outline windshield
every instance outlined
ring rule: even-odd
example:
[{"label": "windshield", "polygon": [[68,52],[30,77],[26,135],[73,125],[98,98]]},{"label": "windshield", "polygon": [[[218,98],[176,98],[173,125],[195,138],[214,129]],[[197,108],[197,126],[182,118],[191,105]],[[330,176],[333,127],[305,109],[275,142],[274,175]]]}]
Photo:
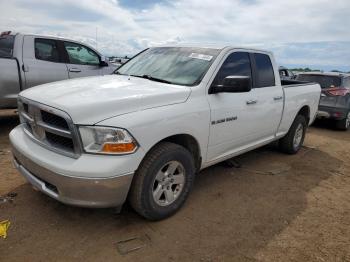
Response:
[{"label": "windshield", "polygon": [[4,36],[0,37],[0,57],[12,57],[13,52],[14,40],[14,36],[10,35],[6,36]]},{"label": "windshield", "polygon": [[337,76],[316,75],[313,75],[301,74],[297,76],[297,80],[309,82],[314,82],[319,83],[322,89],[325,88],[336,87],[340,87],[341,83],[341,78]]},{"label": "windshield", "polygon": [[180,85],[187,85],[189,86],[198,84],[201,80],[220,51],[216,49],[202,48],[178,47],[160,47],[158,48],[151,48],[141,53],[118,69],[115,73],[118,74],[129,75],[147,78],[147,79],[151,80]]}]

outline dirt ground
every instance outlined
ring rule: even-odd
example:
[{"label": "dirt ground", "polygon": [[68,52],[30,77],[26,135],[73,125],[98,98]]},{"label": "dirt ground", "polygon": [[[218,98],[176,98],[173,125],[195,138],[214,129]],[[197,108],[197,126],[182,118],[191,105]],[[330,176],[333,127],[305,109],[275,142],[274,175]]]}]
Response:
[{"label": "dirt ground", "polygon": [[304,147],[299,154],[292,156],[279,153],[273,145],[245,154],[237,159],[242,163],[242,168],[229,168],[222,164],[211,167],[201,172],[196,179],[194,189],[184,207],[174,217],[158,222],[149,222],[141,218],[126,205],[118,216],[109,209],[84,209],[63,205],[32,189],[12,166],[8,137],[8,133],[17,123],[17,117],[10,111],[0,112],[0,195],[4,196],[10,192],[18,193],[13,201],[0,202],[0,220],[10,219],[11,223],[7,239],[0,239],[0,261],[350,261],[350,133],[333,130],[329,125],[320,124],[309,129]]}]

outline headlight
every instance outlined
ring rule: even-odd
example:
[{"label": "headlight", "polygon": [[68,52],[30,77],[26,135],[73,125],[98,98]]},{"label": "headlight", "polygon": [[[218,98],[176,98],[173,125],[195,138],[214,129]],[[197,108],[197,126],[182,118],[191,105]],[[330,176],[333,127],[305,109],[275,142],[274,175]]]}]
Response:
[{"label": "headlight", "polygon": [[138,146],[136,142],[132,136],[126,130],[118,128],[107,127],[91,126],[80,126],[79,129],[83,145],[84,150],[89,153],[108,154],[127,154],[135,152]]}]

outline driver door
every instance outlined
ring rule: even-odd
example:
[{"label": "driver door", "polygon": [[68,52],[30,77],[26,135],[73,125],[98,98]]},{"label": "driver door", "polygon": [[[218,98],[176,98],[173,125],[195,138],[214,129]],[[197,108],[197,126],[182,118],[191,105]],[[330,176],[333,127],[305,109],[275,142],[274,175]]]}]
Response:
[{"label": "driver door", "polygon": [[[259,132],[259,124],[257,120],[258,111],[262,109],[256,107],[255,101],[258,101],[252,89],[250,92],[234,93],[224,93],[208,94],[208,98],[211,110],[211,114],[210,133],[208,147],[207,161],[211,162],[231,154],[239,149],[239,148],[255,141],[256,137],[256,132]],[[252,69],[249,52],[233,52],[227,56],[213,80],[212,85],[220,85],[226,76],[246,76],[250,78],[252,83]]]}]

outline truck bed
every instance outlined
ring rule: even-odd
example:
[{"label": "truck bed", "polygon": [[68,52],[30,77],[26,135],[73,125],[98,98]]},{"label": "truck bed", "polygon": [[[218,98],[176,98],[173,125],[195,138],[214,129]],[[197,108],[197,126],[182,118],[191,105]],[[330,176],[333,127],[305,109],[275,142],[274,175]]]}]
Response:
[{"label": "truck bed", "polygon": [[291,124],[297,113],[297,111],[306,106],[310,112],[309,113],[310,118],[308,124],[310,125],[314,120],[316,116],[319,102],[320,98],[320,93],[321,89],[318,83],[314,83],[306,82],[291,80],[281,80],[283,88],[285,105],[284,103],[283,114],[277,136],[281,134],[286,133],[289,129]]}]

